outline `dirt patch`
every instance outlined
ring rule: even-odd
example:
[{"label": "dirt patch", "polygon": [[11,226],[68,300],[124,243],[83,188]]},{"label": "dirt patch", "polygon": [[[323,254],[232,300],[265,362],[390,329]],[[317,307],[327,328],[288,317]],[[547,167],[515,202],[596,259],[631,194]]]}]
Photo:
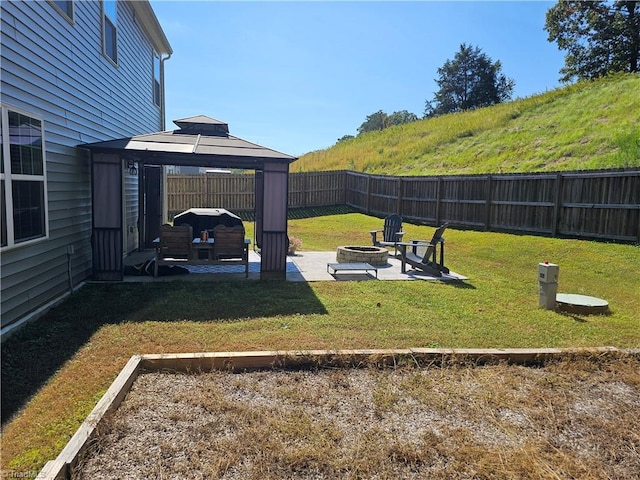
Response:
[{"label": "dirt patch", "polygon": [[192,374],[148,373],[139,376],[121,407],[111,416],[74,473],[73,478],[124,478],[317,479],[354,478],[397,479],[534,478],[635,479],[640,468],[640,360],[636,358],[608,359],[596,358],[555,361],[541,368],[507,365],[451,365],[446,367],[377,369],[321,369],[313,371],[261,371],[236,374],[224,372]]}]

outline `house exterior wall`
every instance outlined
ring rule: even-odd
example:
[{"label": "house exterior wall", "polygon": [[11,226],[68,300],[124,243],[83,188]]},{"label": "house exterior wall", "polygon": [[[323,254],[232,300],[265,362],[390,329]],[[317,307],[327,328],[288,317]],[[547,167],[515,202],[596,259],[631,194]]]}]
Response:
[{"label": "house exterior wall", "polygon": [[[0,101],[2,105],[41,118],[45,144],[46,182],[49,237],[1,248],[0,260],[2,327],[12,323],[62,295],[90,276],[92,271],[91,236],[91,161],[89,153],[76,145],[157,131],[163,127],[163,110],[153,102],[153,54],[163,46],[151,41],[148,28],[141,24],[140,7],[150,10],[150,6],[121,1],[117,1],[117,65],[103,54],[102,33],[102,1],[74,1],[72,20],[47,1],[3,1],[1,5],[1,31],[0,35],[1,69]],[[137,177],[131,177],[124,167],[125,205],[125,252],[137,248],[137,228],[138,186]]]}]

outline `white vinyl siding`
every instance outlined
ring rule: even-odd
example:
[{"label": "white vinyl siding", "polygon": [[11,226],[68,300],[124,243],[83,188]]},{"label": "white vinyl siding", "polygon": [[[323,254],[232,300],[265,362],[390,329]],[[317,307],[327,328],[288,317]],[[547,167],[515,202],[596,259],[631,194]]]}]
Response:
[{"label": "white vinyl siding", "polygon": [[[161,112],[153,101],[150,65],[154,49],[145,32],[136,20],[132,4],[128,2],[118,2],[118,69],[104,57],[102,41],[102,6],[100,1],[78,1],[73,4],[73,23],[66,20],[50,2],[2,2],[0,20],[1,55],[0,86],[3,104],[41,119],[45,129],[46,187],[49,234],[46,238],[3,249],[0,262],[2,326],[9,324],[69,290],[69,265],[73,286],[87,279],[92,275],[91,225],[91,163],[88,151],[77,147],[82,144],[153,132],[162,129]],[[130,179],[123,179],[130,208],[129,225],[137,226],[137,176]],[[135,240],[127,239],[128,248],[135,248]],[[70,257],[66,252],[71,244],[75,251]]]}]

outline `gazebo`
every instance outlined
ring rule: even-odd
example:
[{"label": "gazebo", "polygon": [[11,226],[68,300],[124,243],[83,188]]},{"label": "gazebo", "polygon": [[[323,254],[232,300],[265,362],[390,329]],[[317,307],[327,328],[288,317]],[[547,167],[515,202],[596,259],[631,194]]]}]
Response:
[{"label": "gazebo", "polygon": [[140,248],[150,244],[158,234],[162,219],[162,165],[168,165],[255,170],[255,241],[261,252],[261,279],[284,279],[286,275],[288,188],[289,164],[298,158],[247,141],[229,134],[228,124],[203,115],[173,121],[179,129],[82,145],[91,152],[92,178],[92,217],[93,277],[97,280],[123,280],[123,249],[124,209],[123,174],[125,168],[139,169],[138,180],[138,231]]}]

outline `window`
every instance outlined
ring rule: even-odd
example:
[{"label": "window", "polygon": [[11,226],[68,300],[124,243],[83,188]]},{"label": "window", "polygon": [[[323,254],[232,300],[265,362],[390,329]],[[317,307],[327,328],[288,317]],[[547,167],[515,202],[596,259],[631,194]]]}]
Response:
[{"label": "window", "polygon": [[155,105],[160,106],[162,101],[161,96],[161,65],[160,58],[158,54],[154,52],[153,61],[153,97]]},{"label": "window", "polygon": [[103,53],[117,65],[117,4],[116,0],[105,0],[102,2],[103,8]]},{"label": "window", "polygon": [[3,106],[1,112],[0,132],[1,142],[0,192],[2,200],[1,231],[1,247],[9,247],[48,236],[48,220],[46,184],[46,168],[43,125],[42,120],[32,115],[20,112]]},{"label": "window", "polygon": [[50,0],[61,12],[67,16],[69,20],[73,19],[73,0]]}]

